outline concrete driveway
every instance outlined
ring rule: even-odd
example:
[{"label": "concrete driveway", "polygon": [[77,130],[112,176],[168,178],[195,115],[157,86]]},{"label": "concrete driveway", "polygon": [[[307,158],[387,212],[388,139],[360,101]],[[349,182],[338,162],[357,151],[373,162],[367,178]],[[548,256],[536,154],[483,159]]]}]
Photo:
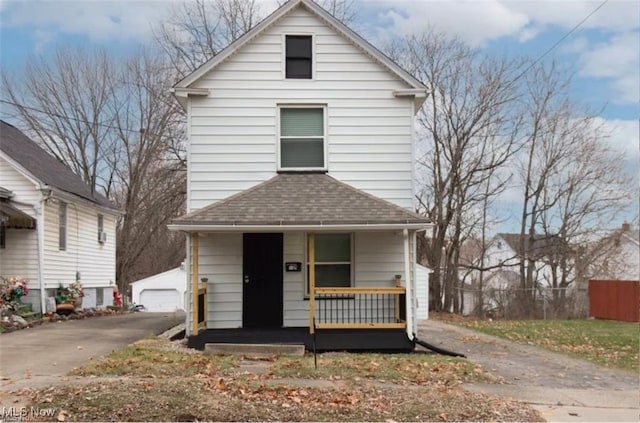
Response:
[{"label": "concrete driveway", "polygon": [[142,312],[115,316],[106,316],[52,323],[46,323],[40,326],[0,335],[0,390],[15,391],[24,388],[42,388],[60,382],[69,371],[87,362],[148,336],[157,335],[172,327],[184,322],[184,313],[152,313]]},{"label": "concrete driveway", "polygon": [[528,403],[539,411],[547,421],[579,422],[592,421],[639,421],[639,380],[637,374],[603,367],[533,346],[517,344],[506,340],[457,326],[433,320],[426,320],[419,323],[419,338],[436,346],[467,355],[469,361],[482,365],[487,371],[504,379],[504,384],[476,384],[464,386],[469,390],[487,393]]}]

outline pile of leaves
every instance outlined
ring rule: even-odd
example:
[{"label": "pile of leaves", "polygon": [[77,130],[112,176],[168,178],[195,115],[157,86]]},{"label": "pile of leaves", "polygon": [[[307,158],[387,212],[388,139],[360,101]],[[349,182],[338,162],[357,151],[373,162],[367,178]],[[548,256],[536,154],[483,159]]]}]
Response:
[{"label": "pile of leaves", "polygon": [[[143,340],[74,371],[75,376],[90,376],[89,383],[71,384],[28,393],[33,408],[56,408],[59,421],[335,421],[427,421],[506,420],[541,421],[540,416],[524,404],[497,399],[486,395],[463,391],[458,384],[466,380],[485,380],[483,370],[464,361],[423,354],[401,355],[328,353],[320,356],[317,371],[313,366],[313,356],[267,358],[258,362],[236,357],[208,355],[184,348],[178,343],[158,338]],[[244,371],[246,362],[266,366],[267,371],[254,373]]]}]

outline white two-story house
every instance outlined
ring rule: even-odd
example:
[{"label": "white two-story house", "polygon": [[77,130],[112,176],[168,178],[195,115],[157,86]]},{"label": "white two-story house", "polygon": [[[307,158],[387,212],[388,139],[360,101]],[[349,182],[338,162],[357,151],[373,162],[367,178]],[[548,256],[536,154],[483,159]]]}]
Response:
[{"label": "white two-story house", "polygon": [[189,300],[187,304],[187,332],[192,346],[201,347],[208,342],[241,340],[273,342],[293,339],[284,334],[300,333],[316,336],[319,349],[410,349],[416,328],[416,236],[431,225],[426,218],[413,212],[414,186],[414,116],[428,95],[423,84],[311,0],[291,0],[172,88],[188,115],[188,187],[187,214],[174,220],[169,228],[188,233]]},{"label": "white two-story house", "polygon": [[119,212],[105,197],[91,191],[81,178],[11,124],[0,120],[0,276],[28,279],[29,294],[21,300],[32,305],[34,311],[54,312],[56,291],[60,285],[65,286],[79,280],[84,288],[83,308],[106,307],[113,303],[112,293],[115,286],[116,244],[116,222]]}]

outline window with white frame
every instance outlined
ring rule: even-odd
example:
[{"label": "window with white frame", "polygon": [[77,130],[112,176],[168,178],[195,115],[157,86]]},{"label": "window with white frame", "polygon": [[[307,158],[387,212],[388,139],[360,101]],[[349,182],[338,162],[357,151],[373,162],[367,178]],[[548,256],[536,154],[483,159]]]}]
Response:
[{"label": "window with white frame", "polygon": [[282,106],[280,110],[280,169],[284,170],[307,169],[325,169],[325,107],[286,107]]},{"label": "window with white frame", "polygon": [[67,246],[67,203],[63,202],[60,202],[59,207],[59,250],[66,250]]},{"label": "window with white frame", "polygon": [[[352,234],[348,233],[326,234],[315,234],[315,287],[351,287],[353,283],[353,265]],[[306,293],[309,294],[309,264],[307,261],[307,276]]]},{"label": "window with white frame", "polygon": [[312,79],[313,71],[312,45],[313,43],[312,36],[308,35],[286,35],[285,40],[286,45],[285,48],[286,61],[285,66],[285,75],[287,79]]}]

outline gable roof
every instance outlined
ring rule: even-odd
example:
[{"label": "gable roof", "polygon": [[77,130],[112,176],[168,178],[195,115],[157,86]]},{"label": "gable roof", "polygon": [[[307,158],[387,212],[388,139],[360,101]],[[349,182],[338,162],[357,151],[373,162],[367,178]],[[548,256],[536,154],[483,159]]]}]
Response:
[{"label": "gable roof", "polygon": [[111,208],[116,208],[107,198],[97,193],[92,193],[90,189],[79,176],[74,173],[71,169],[44,150],[36,143],[15,127],[7,122],[0,120],[0,150],[31,174],[35,179],[48,186],[77,196],[101,206]]},{"label": "gable roof", "polygon": [[280,7],[250,30],[233,42],[218,54],[203,64],[176,84],[173,89],[187,88],[207,73],[231,56],[241,48],[259,35],[279,19],[297,7],[304,7],[358,47],[376,61],[406,83],[413,89],[419,90],[425,95],[427,90],[426,86],[371,44],[328,12],[311,0],[290,0]]},{"label": "gable roof", "polygon": [[[528,241],[528,236],[525,235],[524,257],[549,257],[559,252],[563,249],[567,247],[560,237],[556,235],[551,235],[535,234],[532,246]],[[517,233],[500,233],[495,236],[502,238],[513,251],[517,254],[522,254],[520,244],[521,234]]]},{"label": "gable roof", "polygon": [[173,220],[172,225],[184,227],[191,226],[276,226],[282,228],[289,226],[376,225],[419,225],[423,227],[431,223],[428,219],[401,207],[371,195],[339,181],[327,174],[280,174],[251,188],[198,210]]}]

